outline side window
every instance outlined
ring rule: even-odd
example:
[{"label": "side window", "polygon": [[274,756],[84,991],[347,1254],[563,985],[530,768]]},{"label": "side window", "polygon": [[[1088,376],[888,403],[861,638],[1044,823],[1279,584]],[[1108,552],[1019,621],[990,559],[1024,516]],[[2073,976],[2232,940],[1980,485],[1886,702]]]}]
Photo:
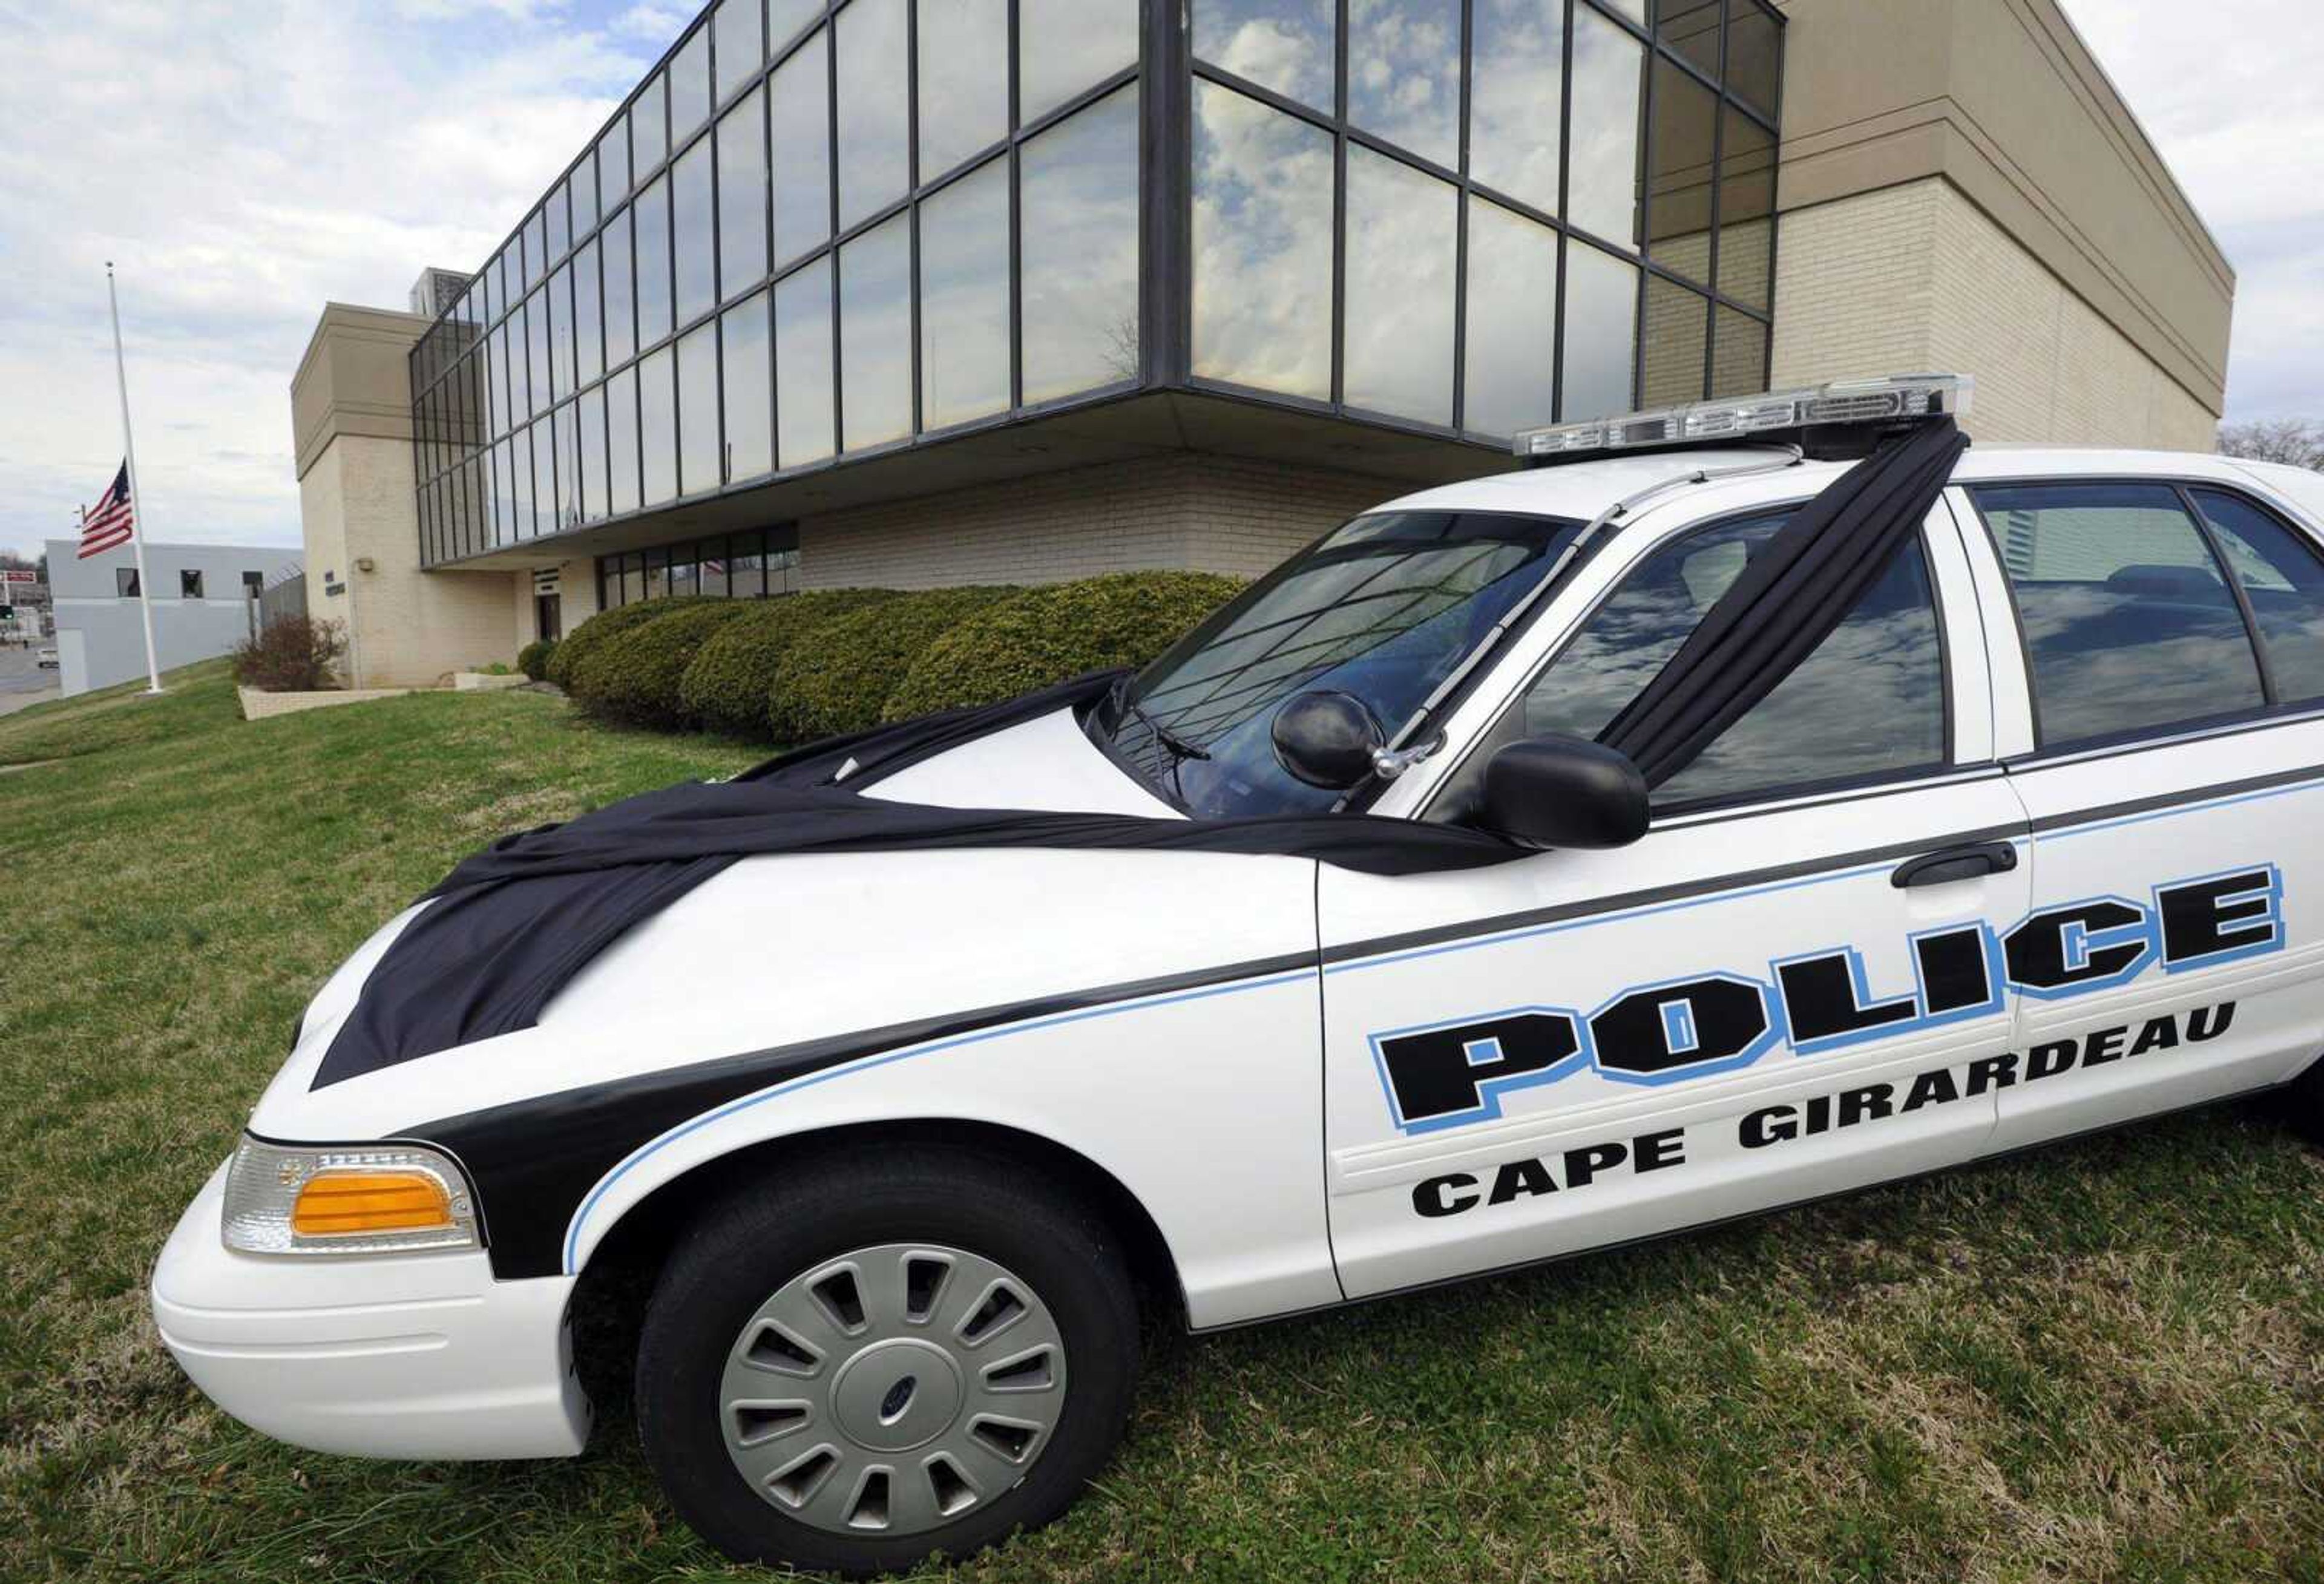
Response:
[{"label": "side window", "polygon": [[[1941,649],[1924,555],[1916,534],[1839,628],[1775,690],[1655,794],[1657,805],[1691,802],[1939,765],[1947,756]],[[1784,526],[1788,514],[1727,523],[1704,530],[1658,551],[1627,578],[1526,693],[1520,705],[1525,736],[1556,732],[1593,739],[1652,681],[1757,552]]]},{"label": "side window", "polygon": [[2251,636],[2205,537],[2168,484],[2061,484],[1979,488],[1972,493],[2000,550],[2017,605],[2029,658],[2038,737],[2045,748],[2256,709],[2267,702]]},{"label": "side window", "polygon": [[2190,491],[2249,606],[2262,639],[2277,704],[2306,703],[2324,698],[2324,560],[2299,533],[2246,499],[2221,491]]}]

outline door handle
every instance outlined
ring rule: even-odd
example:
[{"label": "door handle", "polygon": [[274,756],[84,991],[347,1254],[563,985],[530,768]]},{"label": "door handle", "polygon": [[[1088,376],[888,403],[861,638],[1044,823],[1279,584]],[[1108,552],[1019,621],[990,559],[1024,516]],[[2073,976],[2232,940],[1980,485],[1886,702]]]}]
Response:
[{"label": "door handle", "polygon": [[1951,848],[1910,860],[1893,871],[1892,884],[1899,889],[1950,883],[2014,870],[2019,861],[2014,843],[1997,842]]}]

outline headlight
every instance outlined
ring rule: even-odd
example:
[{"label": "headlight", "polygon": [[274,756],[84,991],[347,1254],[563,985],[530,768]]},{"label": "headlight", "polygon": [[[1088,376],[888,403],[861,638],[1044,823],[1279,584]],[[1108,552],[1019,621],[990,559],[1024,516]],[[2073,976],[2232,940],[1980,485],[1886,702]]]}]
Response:
[{"label": "headlight", "polygon": [[410,1145],[285,1147],[245,1137],[230,1165],[225,1191],[222,1233],[226,1248],[241,1252],[274,1255],[342,1255],[479,1248],[473,1193],[456,1164],[438,1151]]}]

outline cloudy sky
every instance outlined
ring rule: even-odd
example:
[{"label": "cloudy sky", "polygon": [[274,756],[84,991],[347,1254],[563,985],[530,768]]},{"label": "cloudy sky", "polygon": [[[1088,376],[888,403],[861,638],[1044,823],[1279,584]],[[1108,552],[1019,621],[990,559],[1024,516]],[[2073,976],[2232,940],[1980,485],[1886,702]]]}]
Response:
[{"label": "cloudy sky", "polygon": [[[74,505],[97,494],[119,460],[117,412],[105,316],[104,261],[119,264],[148,520],[160,538],[295,544],[299,537],[287,386],[323,300],[399,305],[423,263],[473,268],[669,41],[694,6],[650,0],[0,0],[0,99],[20,107],[0,152],[0,547],[25,550],[70,530]],[[2231,418],[2324,411],[2324,171],[2312,151],[2324,144],[2324,31],[2312,26],[2311,0],[2218,0],[2198,7],[2132,0],[2068,0],[2071,11],[2241,271],[2230,400]]]}]

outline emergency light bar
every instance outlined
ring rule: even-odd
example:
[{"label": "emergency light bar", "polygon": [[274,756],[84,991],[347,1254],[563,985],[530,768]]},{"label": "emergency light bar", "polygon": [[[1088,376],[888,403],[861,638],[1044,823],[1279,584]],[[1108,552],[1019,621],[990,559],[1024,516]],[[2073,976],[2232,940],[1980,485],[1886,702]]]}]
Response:
[{"label": "emergency light bar", "polygon": [[1512,446],[1516,456],[1535,466],[1610,453],[1805,434],[1845,428],[1860,431],[1848,438],[1860,446],[1872,426],[1894,427],[1939,416],[1966,414],[1973,404],[1974,379],[1963,374],[1907,374],[1884,378],[1840,381],[1815,387],[1718,400],[1611,418],[1540,428],[1517,434]]}]

